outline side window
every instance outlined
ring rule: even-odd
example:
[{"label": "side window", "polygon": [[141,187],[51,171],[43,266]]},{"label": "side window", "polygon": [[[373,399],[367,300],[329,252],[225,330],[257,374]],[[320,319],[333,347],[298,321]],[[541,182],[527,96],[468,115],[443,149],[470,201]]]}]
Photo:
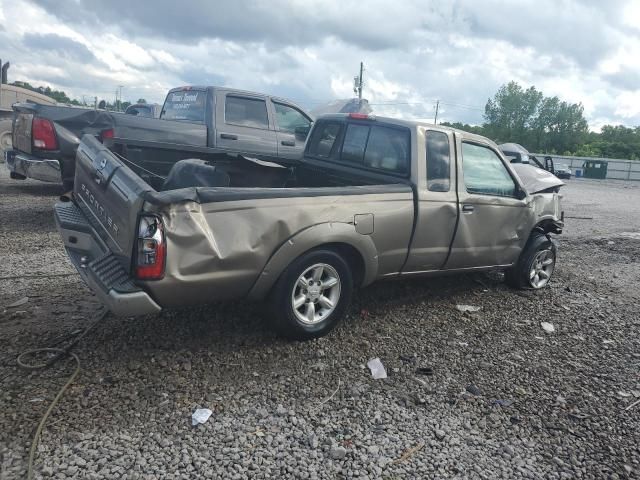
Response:
[{"label": "side window", "polygon": [[501,196],[515,196],[516,190],[516,186],[512,178],[506,168],[497,154],[487,147],[463,142],[462,147],[462,157],[464,180],[467,191],[470,193]]},{"label": "side window", "polygon": [[274,102],[274,104],[276,115],[276,121],[280,131],[295,133],[296,127],[310,127],[310,120],[298,110],[292,107],[282,104]]},{"label": "side window", "polygon": [[390,128],[378,126],[372,126],[365,152],[364,159],[364,165],[373,168],[399,173],[408,173],[410,162],[410,133],[408,129]]},{"label": "side window", "polygon": [[427,186],[429,191],[440,192],[448,192],[450,189],[450,148],[448,136],[444,132],[427,131],[426,135]]},{"label": "side window", "polygon": [[362,164],[369,134],[369,126],[365,125],[348,124],[342,148],[341,160],[347,162]]},{"label": "side window", "polygon": [[225,101],[225,123],[256,128],[268,129],[269,125],[266,104],[265,100],[227,95]]},{"label": "side window", "polygon": [[306,152],[308,155],[322,158],[327,158],[331,157],[334,150],[334,146],[339,135],[343,124],[336,122],[328,122],[318,121],[313,129],[311,137],[308,142]]}]

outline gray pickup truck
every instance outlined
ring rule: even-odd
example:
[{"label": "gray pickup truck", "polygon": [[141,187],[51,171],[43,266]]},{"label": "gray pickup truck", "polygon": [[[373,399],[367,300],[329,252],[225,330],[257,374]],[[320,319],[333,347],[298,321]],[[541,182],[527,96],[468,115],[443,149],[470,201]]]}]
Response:
[{"label": "gray pickup truck", "polygon": [[74,107],[37,105],[28,103],[14,105],[13,149],[6,153],[7,165],[14,179],[32,178],[44,181],[63,182],[66,191],[72,189],[75,172],[76,150],[83,134],[91,134],[112,150],[126,157],[137,173],[147,181],[148,170],[165,176],[176,161],[192,157],[207,159],[220,152],[242,153],[265,158],[277,157],[281,159],[297,160],[301,158],[304,144],[312,122],[310,116],[292,102],[268,95],[225,88],[187,86],[172,89],[168,92],[159,118],[155,118]]},{"label": "gray pickup truck", "polygon": [[153,314],[165,308],[244,298],[266,301],[266,310],[280,333],[294,339],[307,339],[324,335],[334,327],[348,307],[353,290],[384,279],[504,268],[507,281],[515,287],[537,289],[546,286],[555,268],[556,249],[548,234],[561,232],[563,226],[559,190],[562,182],[547,172],[528,165],[509,165],[496,145],[484,137],[429,124],[355,114],[322,116],[313,126],[302,158],[295,165],[264,162],[221,154],[208,160],[190,159],[177,162],[165,179],[158,176],[152,186],[128,167],[129,161],[115,154],[89,135],[84,137],[78,149],[74,201],[55,205],[55,219],[70,259],[92,290],[113,312],[124,315]]}]

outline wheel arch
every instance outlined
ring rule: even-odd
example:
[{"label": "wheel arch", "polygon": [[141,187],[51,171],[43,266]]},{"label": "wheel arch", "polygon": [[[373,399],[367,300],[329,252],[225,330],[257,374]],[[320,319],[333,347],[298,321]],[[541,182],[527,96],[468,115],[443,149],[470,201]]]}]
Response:
[{"label": "wheel arch", "polygon": [[335,251],[341,255],[352,269],[354,277],[354,283],[356,287],[364,286],[374,281],[377,275],[378,267],[378,260],[377,251],[371,237],[357,233],[353,225],[345,223],[325,223],[312,226],[294,235],[281,245],[272,255],[267,262],[250,291],[248,297],[253,300],[259,300],[264,298],[286,268],[296,259],[309,251],[321,248],[325,248]]},{"label": "wheel arch", "polygon": [[551,217],[540,219],[533,228],[530,234],[529,239],[536,233],[543,234],[545,235],[551,233],[557,234],[561,234],[564,226],[564,222],[555,218]]}]

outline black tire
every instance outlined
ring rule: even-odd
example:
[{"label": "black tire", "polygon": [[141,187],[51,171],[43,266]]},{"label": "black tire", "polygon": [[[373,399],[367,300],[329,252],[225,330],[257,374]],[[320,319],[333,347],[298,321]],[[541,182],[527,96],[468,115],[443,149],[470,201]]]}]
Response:
[{"label": "black tire", "polygon": [[[544,288],[549,282],[555,268],[556,256],[556,246],[553,241],[543,234],[537,232],[532,234],[521,254],[516,264],[505,272],[505,281],[509,286],[519,289],[537,289]],[[551,272],[544,271],[549,274],[545,283],[540,286],[536,286],[534,281],[531,277],[531,272],[534,267],[534,263],[541,254],[541,252],[549,251],[548,258],[552,259]]]},{"label": "black tire", "polygon": [[[274,327],[279,335],[294,340],[308,340],[326,335],[336,326],[344,315],[349,305],[353,291],[353,274],[349,265],[338,253],[327,249],[318,249],[307,252],[292,262],[282,274],[269,295],[268,304],[269,313]],[[303,292],[298,282],[302,275],[313,267],[320,264],[329,266],[325,279],[333,278],[334,273],[338,276],[338,290],[334,308],[324,318],[304,324],[297,316],[303,314],[300,309],[308,309],[307,304],[316,303],[313,307],[314,313],[318,310],[317,316],[322,316],[323,306],[318,306],[318,298],[304,300],[305,304],[301,305],[297,314],[294,308],[294,298],[306,297],[317,294],[310,289]],[[328,287],[326,291],[335,296],[334,287]],[[324,289],[318,294],[325,300]]]},{"label": "black tire", "polygon": [[[2,119],[0,122],[0,163],[4,162],[4,155],[5,149],[11,149],[10,137],[12,130],[12,119]],[[9,142],[5,145],[5,139]]]}]

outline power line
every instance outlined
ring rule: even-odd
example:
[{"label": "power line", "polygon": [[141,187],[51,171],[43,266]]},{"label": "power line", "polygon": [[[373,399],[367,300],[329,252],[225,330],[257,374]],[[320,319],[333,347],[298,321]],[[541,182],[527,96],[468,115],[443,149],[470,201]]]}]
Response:
[{"label": "power line", "polygon": [[[410,105],[432,105],[433,102],[383,102],[379,103],[369,103],[369,105],[376,106],[387,106]],[[444,105],[461,108],[480,111],[484,112],[486,110],[478,106],[473,106],[446,102],[439,100],[433,100],[441,105]]]}]

